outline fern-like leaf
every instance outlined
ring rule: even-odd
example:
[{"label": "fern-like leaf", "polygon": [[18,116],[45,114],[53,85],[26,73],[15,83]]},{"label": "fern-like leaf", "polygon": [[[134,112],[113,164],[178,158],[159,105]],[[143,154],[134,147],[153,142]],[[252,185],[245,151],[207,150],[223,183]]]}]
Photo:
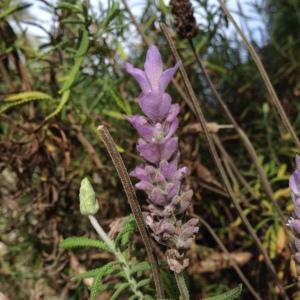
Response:
[{"label": "fern-like leaf", "polygon": [[239,285],[239,286],[226,292],[222,294],[207,298],[203,299],[206,300],[235,300],[240,298],[242,291],[242,284]]},{"label": "fern-like leaf", "polygon": [[135,220],[133,216],[134,215],[129,215],[125,225],[121,231],[120,231],[115,240],[116,245],[125,246],[127,245],[130,239],[134,233],[137,227],[136,224]]},{"label": "fern-like leaf", "polygon": [[90,294],[90,300],[96,300],[97,293],[101,287],[101,281],[102,277],[101,275],[97,275],[95,278],[93,283],[90,289],[91,293]]},{"label": "fern-like leaf", "polygon": [[13,107],[16,106],[24,104],[28,102],[40,100],[53,100],[53,98],[49,95],[45,93],[37,91],[31,91],[29,92],[24,92],[10,95],[4,98],[4,100],[0,105],[0,114]]},{"label": "fern-like leaf", "polygon": [[87,278],[94,278],[98,276],[99,276],[103,277],[113,273],[115,271],[119,269],[118,264],[119,266],[119,263],[114,261],[112,262],[110,262],[103,266],[98,268],[93,269],[77,275],[72,278],[72,280],[79,280]]},{"label": "fern-like leaf", "polygon": [[60,243],[60,247],[64,249],[82,248],[86,248],[90,247],[93,248],[97,248],[101,250],[111,252],[110,250],[104,242],[85,237],[70,237],[64,240]]},{"label": "fern-like leaf", "polygon": [[121,283],[115,286],[117,287],[115,292],[114,293],[110,298],[110,300],[117,300],[120,295],[125,289],[129,287],[129,283],[125,282],[127,283]]}]

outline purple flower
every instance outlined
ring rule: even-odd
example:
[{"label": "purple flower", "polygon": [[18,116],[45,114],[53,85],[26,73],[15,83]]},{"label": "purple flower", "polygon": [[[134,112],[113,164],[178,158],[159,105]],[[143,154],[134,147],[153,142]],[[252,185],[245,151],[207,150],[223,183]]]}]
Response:
[{"label": "purple flower", "polygon": [[145,116],[137,115],[126,117],[137,131],[140,137],[137,144],[137,149],[144,162],[130,173],[140,181],[134,186],[147,194],[148,207],[144,213],[146,222],[152,233],[153,238],[158,242],[167,247],[167,256],[170,268],[176,272],[180,272],[188,265],[188,261],[185,257],[185,252],[191,245],[198,230],[198,219],[191,219],[184,224],[178,217],[186,212],[191,200],[193,192],[182,185],[182,180],[187,173],[187,168],[178,166],[179,153],[178,146],[178,138],[174,136],[178,127],[179,104],[171,104],[172,99],[165,91],[179,65],[179,62],[173,67],[164,71],[160,54],[156,46],[150,46],[147,52],[144,70],[138,69],[127,63],[125,68],[137,81],[142,91],[139,97],[139,105]]},{"label": "purple flower", "polygon": [[289,185],[291,190],[291,194],[294,205],[294,216],[289,219],[287,224],[286,225],[292,229],[296,236],[295,241],[295,257],[296,261],[300,264],[300,238],[299,240],[300,232],[300,156],[296,155],[296,169],[293,173],[291,177],[290,176]]},{"label": "purple flower", "polygon": [[164,71],[163,70],[163,65],[159,51],[154,45],[153,45],[148,48],[146,59],[144,66],[144,71],[140,69],[133,67],[130,63],[126,63],[125,67],[128,73],[132,75],[137,81],[140,86],[142,93],[139,98],[139,103],[142,110],[149,119],[154,122],[161,121],[167,114],[170,110],[171,102],[171,97],[165,91],[165,90],[179,66],[179,62],[173,67]]},{"label": "purple flower", "polygon": [[290,178],[289,183],[289,185],[293,194],[298,197],[300,197],[300,157],[298,154],[296,157],[296,170],[295,170]]}]

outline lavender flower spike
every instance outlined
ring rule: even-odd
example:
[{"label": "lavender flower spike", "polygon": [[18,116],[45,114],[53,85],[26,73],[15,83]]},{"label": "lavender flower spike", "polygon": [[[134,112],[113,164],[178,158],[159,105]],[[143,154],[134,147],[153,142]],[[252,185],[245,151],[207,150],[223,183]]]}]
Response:
[{"label": "lavender flower spike", "polygon": [[289,218],[287,225],[288,226],[294,231],[295,235],[295,257],[296,261],[300,264],[300,156],[296,156],[296,169],[293,173],[291,177],[290,176],[289,184],[294,205],[294,216]]},{"label": "lavender flower spike", "polygon": [[137,81],[141,89],[139,97],[139,105],[145,116],[137,115],[127,117],[128,121],[134,126],[140,137],[138,141],[137,148],[140,155],[144,160],[143,164],[138,166],[130,173],[140,181],[135,185],[137,189],[143,190],[147,195],[148,206],[144,213],[146,224],[150,228],[153,238],[159,243],[166,247],[167,260],[172,271],[179,273],[189,264],[185,253],[191,245],[198,230],[198,220],[194,218],[189,220],[185,224],[182,220],[182,216],[186,211],[194,193],[182,184],[182,180],[187,172],[187,168],[178,166],[179,153],[178,146],[178,138],[174,136],[178,126],[179,105],[171,103],[172,99],[165,90],[179,66],[179,62],[173,67],[163,71],[163,63],[158,49],[153,45],[148,49],[144,66],[144,70],[138,69],[127,62],[126,69]]}]

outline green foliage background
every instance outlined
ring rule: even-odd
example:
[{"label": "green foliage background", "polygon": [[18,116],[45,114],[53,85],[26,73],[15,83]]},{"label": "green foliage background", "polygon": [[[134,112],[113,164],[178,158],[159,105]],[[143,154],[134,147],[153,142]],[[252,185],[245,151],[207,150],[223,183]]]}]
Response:
[{"label": "green foliage background", "polygon": [[[75,260],[73,252],[64,251],[57,246],[62,239],[71,236],[83,236],[95,237],[86,219],[80,216],[78,197],[80,180],[87,174],[92,179],[101,207],[98,219],[109,232],[109,226],[130,213],[121,185],[96,131],[98,125],[105,124],[111,132],[130,171],[140,160],[135,149],[136,134],[123,117],[138,112],[136,98],[139,93],[136,83],[124,72],[123,65],[127,59],[141,68],[147,48],[121,1],[107,1],[107,6],[92,10],[86,1],[39,1],[41,6],[54,17],[50,32],[45,28],[47,39],[40,43],[17,25],[28,22],[38,24],[34,16],[29,17],[31,1],[24,2],[4,0],[0,4],[0,192],[1,197],[0,220],[0,290],[10,299],[88,299],[87,286],[68,280],[78,272],[79,265],[89,270],[110,261],[112,257],[95,251],[78,251]],[[254,145],[272,188],[275,199],[284,212],[287,220],[293,209],[287,182],[294,166],[293,160],[298,151],[268,101],[266,90],[254,64],[237,35],[227,35],[227,22],[218,6],[209,1],[199,0],[194,2],[196,13],[200,7],[204,12],[199,23],[199,33],[194,40],[197,53],[203,57],[208,71],[231,111]],[[280,299],[278,292],[258,250],[242,223],[224,190],[203,138],[197,129],[197,121],[174,87],[170,86],[169,91],[181,108],[179,133],[182,163],[188,166],[190,171],[187,182],[195,192],[191,211],[206,220],[231,252],[251,253],[251,259],[241,266],[248,279],[264,299]],[[296,0],[266,0],[259,4],[249,0],[249,5],[258,11],[267,25],[268,39],[263,46],[255,45],[290,120],[299,136],[300,128],[300,31],[300,3]],[[256,196],[252,197],[228,167],[227,169],[234,191],[238,195],[245,213],[265,246],[288,293],[293,299],[297,299],[297,292],[295,266],[288,248],[288,238],[270,201],[263,190],[253,163],[232,127],[218,130],[217,135]],[[230,267],[222,267],[220,261],[213,271],[201,272],[201,262],[221,251],[207,230],[201,225],[200,233],[190,254],[189,284],[193,299],[211,296],[237,286],[241,280]],[[178,39],[174,32],[174,38],[207,120],[223,125],[228,122],[209,89],[186,41]],[[174,61],[159,28],[159,21],[164,20],[174,29],[169,7],[162,1],[142,1],[141,12],[136,21],[149,40],[160,48],[166,66],[172,65]],[[145,258],[144,248],[134,247],[135,255]],[[137,233],[130,243],[142,245]],[[249,292],[244,288],[243,299],[251,299]],[[183,89],[183,84],[178,73],[176,78]],[[109,299],[110,295],[104,293],[100,299]],[[142,204],[145,195],[138,194]],[[247,23],[247,18],[241,16],[242,21]]]}]

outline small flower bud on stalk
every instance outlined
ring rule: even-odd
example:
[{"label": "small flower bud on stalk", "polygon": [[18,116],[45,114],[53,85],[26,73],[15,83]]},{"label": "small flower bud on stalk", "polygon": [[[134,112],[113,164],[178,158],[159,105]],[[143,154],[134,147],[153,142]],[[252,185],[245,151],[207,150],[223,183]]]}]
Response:
[{"label": "small flower bud on stalk", "polygon": [[91,184],[88,179],[89,178],[84,178],[81,182],[79,198],[80,198],[80,211],[82,215],[93,215],[97,213],[99,209],[99,205],[96,199],[95,193],[93,188]]}]

